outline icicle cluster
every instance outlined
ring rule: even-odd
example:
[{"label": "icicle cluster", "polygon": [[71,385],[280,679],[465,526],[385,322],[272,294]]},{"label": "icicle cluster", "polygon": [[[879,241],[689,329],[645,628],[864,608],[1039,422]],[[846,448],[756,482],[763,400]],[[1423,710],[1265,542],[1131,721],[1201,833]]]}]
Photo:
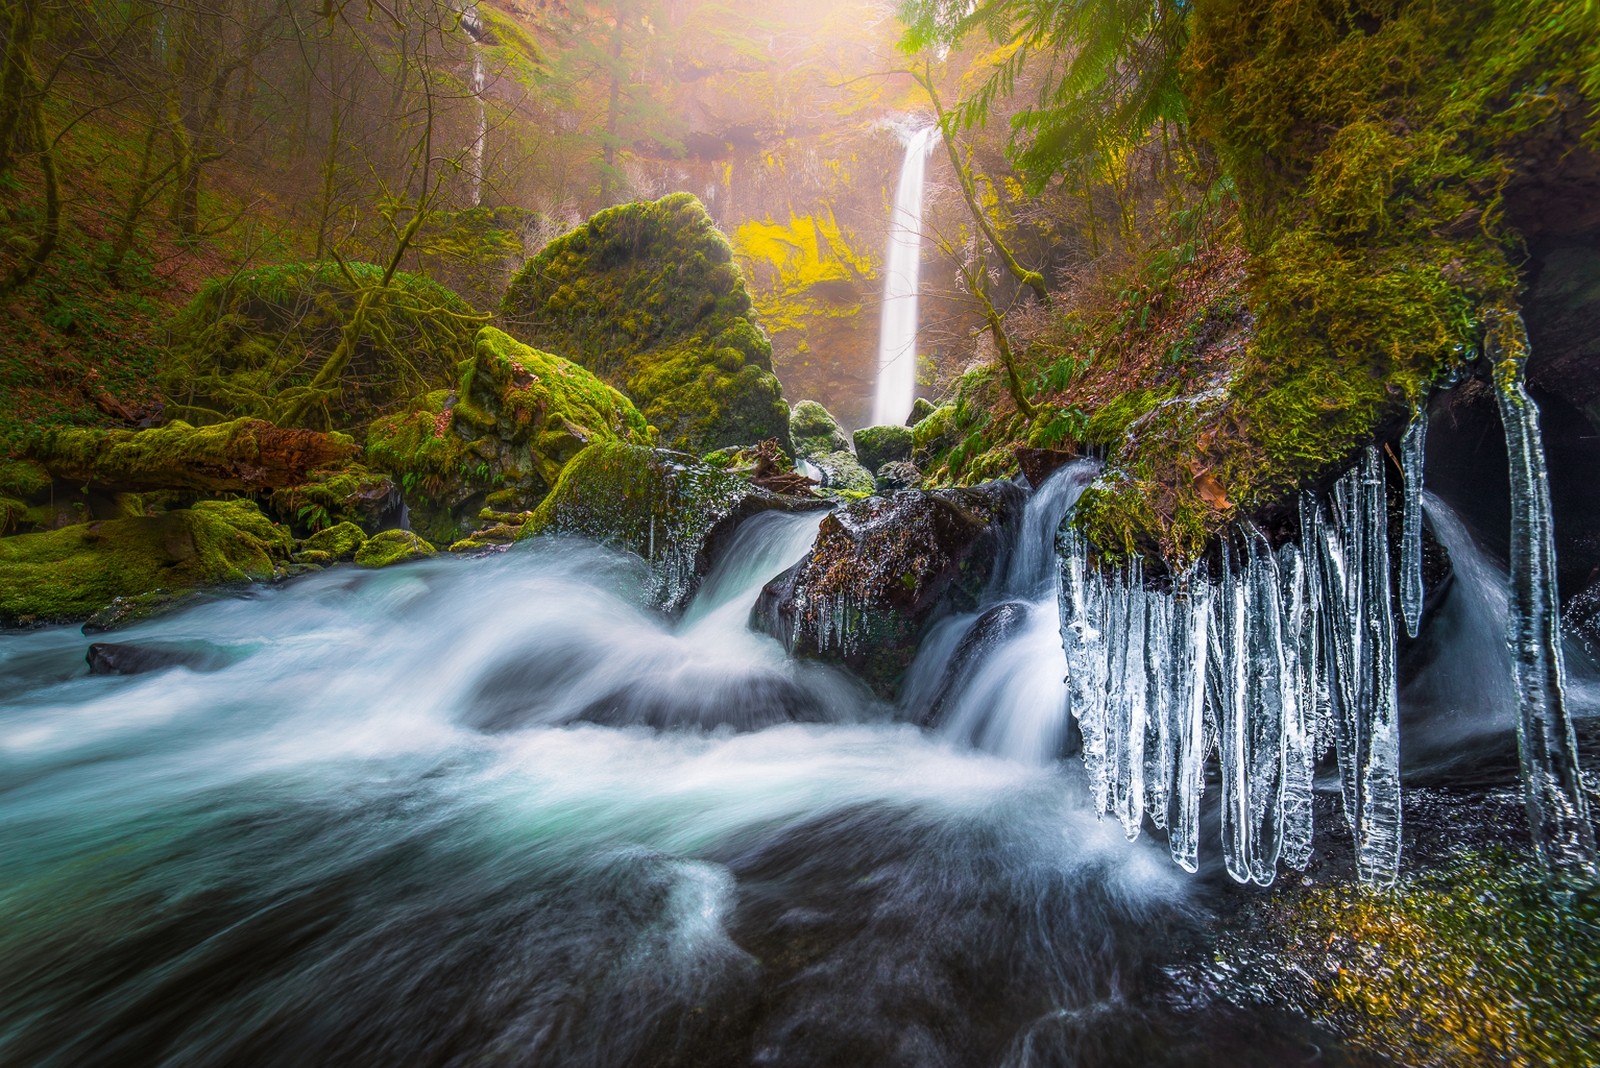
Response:
[{"label": "icicle cluster", "polygon": [[1399,871],[1400,823],[1395,647],[1385,489],[1378,451],[1369,448],[1361,466],[1341,480],[1327,504],[1308,494],[1301,501],[1302,541],[1273,550],[1262,533],[1247,526],[1224,541],[1221,573],[1214,579],[1196,570],[1179,578],[1171,592],[1147,589],[1138,568],[1110,575],[1089,563],[1086,541],[1067,524],[1059,534],[1061,630],[1068,663],[1071,709],[1083,737],[1083,757],[1095,806],[1118,819],[1130,839],[1138,835],[1145,817],[1166,830],[1174,862],[1193,872],[1198,867],[1200,808],[1207,762],[1215,749],[1220,764],[1223,858],[1234,880],[1269,885],[1281,863],[1303,870],[1312,855],[1313,768],[1324,751],[1336,749],[1361,879],[1372,884],[1391,884]]}]

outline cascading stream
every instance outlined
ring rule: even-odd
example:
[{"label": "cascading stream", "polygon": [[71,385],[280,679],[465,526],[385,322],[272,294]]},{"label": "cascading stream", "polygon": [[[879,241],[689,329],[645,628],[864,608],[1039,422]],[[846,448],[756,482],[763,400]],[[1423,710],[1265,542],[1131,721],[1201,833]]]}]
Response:
[{"label": "cascading stream", "polygon": [[[0,1061],[7,1064],[514,1063],[604,1068],[623,1063],[902,1063],[909,1042],[920,1063],[997,1064],[1021,1041],[1049,1056],[1081,1040],[1039,1020],[1103,1019],[1108,997],[1142,1030],[1153,1011],[1123,997],[1126,978],[1170,959],[1172,925],[1187,923],[1189,892],[1143,843],[1130,846],[1085,808],[1077,781],[1050,763],[1027,764],[947,745],[893,719],[854,682],[823,665],[799,663],[744,625],[759,586],[806,550],[820,515],[764,515],[743,524],[678,622],[651,610],[644,564],[580,542],[535,539],[489,559],[442,558],[373,572],[341,567],[106,635],[102,640],[204,652],[188,666],[123,677],[85,674],[86,637],[70,627],[18,632],[0,642],[0,890],[8,914],[0,939]],[[1214,1011],[1171,1032],[1203,1065],[1233,1063],[1240,1043]],[[991,996],[976,1002],[966,993],[976,974]]]},{"label": "cascading stream", "polygon": [[908,141],[890,218],[878,352],[878,373],[873,411],[873,424],[899,424],[909,415],[915,398],[923,200],[926,162],[938,130],[929,126],[912,134]]}]

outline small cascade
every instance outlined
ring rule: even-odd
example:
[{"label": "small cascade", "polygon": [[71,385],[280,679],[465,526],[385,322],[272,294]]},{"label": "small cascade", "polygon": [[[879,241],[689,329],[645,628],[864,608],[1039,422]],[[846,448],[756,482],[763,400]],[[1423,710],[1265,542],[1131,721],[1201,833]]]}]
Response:
[{"label": "small cascade", "polygon": [[898,424],[908,416],[915,398],[922,207],[926,161],[938,130],[933,126],[915,132],[908,140],[890,221],[880,328],[877,383],[873,413],[873,424]]},{"label": "small cascade", "polygon": [[1035,765],[1049,765],[1061,756],[1068,732],[1066,671],[1058,625],[1056,563],[1053,549],[1056,530],[1099,468],[1094,461],[1080,461],[1054,472],[1027,501],[1013,540],[978,610],[946,620],[929,636],[908,673],[902,702],[918,720],[935,726],[944,738]]},{"label": "small cascade", "polygon": [[1223,540],[1220,571],[1214,579],[1197,569],[1176,579],[1170,590],[1149,589],[1137,567],[1112,573],[1090,562],[1087,542],[1066,522],[1058,535],[1061,637],[1068,667],[1069,706],[1083,737],[1083,760],[1096,810],[1117,818],[1130,839],[1139,835],[1144,815],[1167,830],[1172,859],[1190,872],[1198,868],[1200,811],[1206,762],[1215,748],[1221,768],[1222,855],[1235,881],[1269,885],[1281,864],[1302,870],[1311,858],[1313,766],[1331,742],[1339,754],[1348,818],[1358,842],[1358,873],[1367,884],[1389,885],[1397,876],[1400,846],[1399,746],[1386,501],[1379,453],[1369,448],[1361,465],[1338,482],[1330,503],[1308,493],[1302,500],[1302,540],[1273,549],[1262,532],[1246,526]]},{"label": "small cascade", "polygon": [[487,112],[483,97],[485,78],[481,45],[483,34],[483,26],[476,4],[466,4],[461,11],[461,24],[471,43],[472,67],[470,86],[477,107],[477,121],[475,134],[469,146],[471,157],[471,201],[473,208],[481,205],[484,151],[487,132]]},{"label": "small cascade", "polygon": [[1544,864],[1559,870],[1592,874],[1596,859],[1595,837],[1580,776],[1573,723],[1567,706],[1557,597],[1553,520],[1538,408],[1525,389],[1524,373],[1529,347],[1520,314],[1501,311],[1487,317],[1485,352],[1495,384],[1508,452],[1512,512],[1509,615],[1506,630],[1520,696],[1519,743],[1527,805],[1535,846]]},{"label": "small cascade", "polygon": [[1400,460],[1404,479],[1403,529],[1401,579],[1401,604],[1408,637],[1415,639],[1418,635],[1423,604],[1424,586],[1422,571],[1422,503],[1423,471],[1428,417],[1424,407],[1415,414],[1402,439]]}]

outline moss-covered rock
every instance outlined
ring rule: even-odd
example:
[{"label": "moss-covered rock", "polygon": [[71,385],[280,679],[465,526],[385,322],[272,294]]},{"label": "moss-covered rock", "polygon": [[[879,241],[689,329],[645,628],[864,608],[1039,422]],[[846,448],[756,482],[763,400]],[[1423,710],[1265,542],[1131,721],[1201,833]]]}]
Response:
[{"label": "moss-covered rock", "polygon": [[914,447],[913,433],[909,427],[895,425],[881,425],[857,429],[853,435],[855,453],[862,467],[874,472],[889,462],[910,460]]},{"label": "moss-covered rock", "polygon": [[831,494],[849,496],[863,496],[871,494],[875,488],[874,476],[860,464],[854,453],[847,450],[814,455],[807,461],[819,472],[821,488]]},{"label": "moss-covered rock", "polygon": [[0,538],[0,620],[19,622],[82,620],[120,599],[170,600],[175,596],[218,584],[273,580],[290,557],[291,540],[287,531],[267,519],[252,501],[204,501],[191,507],[151,517],[132,517],[75,525],[47,532]]},{"label": "moss-covered rock", "polygon": [[810,556],[764,588],[754,614],[756,626],[782,641],[794,655],[840,663],[850,668],[884,696],[893,696],[929,625],[947,612],[973,610],[994,566],[1003,533],[1026,502],[1019,486],[999,481],[975,488],[901,492],[888,497],[872,497],[846,505],[824,519]]},{"label": "moss-covered rock", "polygon": [[551,242],[514,277],[501,308],[508,330],[522,341],[580,363],[634,399],[665,447],[701,453],[772,438],[788,443],[788,411],[771,368],[771,347],[755,322],[750,296],[729,244],[693,195],[677,193],[655,202],[622,205],[597,214],[583,226]]},{"label": "moss-covered rock", "polygon": [[294,556],[296,562],[308,562],[324,564],[334,561],[352,559],[368,540],[368,536],[360,526],[350,522],[342,522],[317,532],[300,542]]},{"label": "moss-covered rock", "polygon": [[669,611],[682,610],[708,569],[712,546],[742,518],[763,510],[805,507],[809,504],[760,490],[737,475],[695,462],[694,457],[615,442],[592,445],[566,466],[557,485],[523,528],[522,538],[546,533],[577,535],[620,548],[644,559],[651,568],[650,601]]},{"label": "moss-covered rock", "polygon": [[908,428],[913,427],[934,413],[936,406],[932,401],[922,397],[917,397],[914,401],[910,412],[905,423]]},{"label": "moss-covered rock", "polygon": [[435,391],[418,400],[410,412],[376,420],[368,433],[367,461],[401,480],[414,529],[437,545],[448,545],[468,534],[492,494],[499,512],[533,509],[557,481],[565,465],[591,443],[611,440],[648,446],[652,430],[629,400],[580,365],[520,343],[497,329],[485,327],[478,334],[471,359],[462,363],[455,391]]},{"label": "moss-covered rock", "polygon": [[171,325],[172,364],[162,383],[173,412],[197,422],[242,415],[271,418],[286,391],[305,388],[338,344],[342,330],[363,292],[373,292],[365,330],[339,386],[309,409],[304,426],[362,431],[375,416],[398,410],[416,395],[452,384],[458,364],[469,355],[473,336],[483,320],[454,293],[426,278],[398,271],[386,289],[379,289],[384,269],[372,264],[351,263],[348,276],[335,264],[293,263],[245,271],[208,283]]},{"label": "moss-covered rock", "polygon": [[366,568],[379,568],[435,555],[436,551],[432,545],[413,531],[395,529],[378,533],[365,541],[353,558],[356,566]]},{"label": "moss-covered rock", "polygon": [[824,406],[815,401],[805,400],[794,405],[790,412],[789,429],[794,455],[799,458],[809,458],[816,455],[849,450],[851,446],[851,439]]},{"label": "moss-covered rock", "polygon": [[388,526],[399,504],[396,481],[386,474],[368,469],[365,465],[351,463],[309,473],[303,482],[274,491],[267,499],[268,510],[280,520],[298,531],[314,532],[342,524],[353,524],[366,531],[375,531]]}]

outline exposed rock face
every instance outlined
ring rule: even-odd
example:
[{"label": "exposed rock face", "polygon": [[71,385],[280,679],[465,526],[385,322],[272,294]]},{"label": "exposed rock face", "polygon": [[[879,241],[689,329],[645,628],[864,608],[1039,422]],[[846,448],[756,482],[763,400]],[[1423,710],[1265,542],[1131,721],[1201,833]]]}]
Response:
[{"label": "exposed rock face", "polygon": [[[246,271],[208,283],[171,325],[173,364],[163,383],[171,412],[199,418],[210,413],[270,417],[276,401],[290,390],[306,387],[338,343],[345,323],[365,288],[377,288],[384,270],[367,263],[349,263],[350,278],[334,264],[293,263]],[[457,295],[430,279],[399,272],[369,306],[368,325],[336,393],[319,401],[308,417],[308,426],[361,430],[376,416],[397,410],[419,394],[451,384],[458,364],[467,357],[480,319]]]},{"label": "exposed rock face", "polygon": [[1006,481],[965,489],[899,492],[889,497],[872,497],[847,505],[825,519],[810,557],[766,586],[754,612],[757,627],[784,642],[795,655],[843,664],[858,674],[883,696],[893,696],[928,627],[945,613],[973,609],[992,571],[1005,528],[1021,513],[1025,498],[1020,488]]},{"label": "exposed rock face", "polygon": [[756,325],[750,296],[727,239],[717,230],[699,201],[689,194],[674,194],[655,202],[624,205],[601,212],[583,226],[551,242],[514,277],[501,310],[511,332],[518,338],[581,364],[634,399],[664,446],[698,453],[775,438],[788,445],[788,410],[771,367],[771,344]]},{"label": "exposed rock face", "polygon": [[369,461],[402,481],[414,529],[436,545],[448,545],[476,528],[479,514],[493,494],[497,511],[508,512],[534,508],[557,481],[565,464],[594,441],[619,441],[648,446],[651,430],[632,402],[581,366],[519,343],[499,330],[485,327],[478,334],[471,359],[462,363],[456,390],[429,393],[408,413],[376,420],[370,431],[367,444]]},{"label": "exposed rock face", "polygon": [[742,477],[698,463],[690,456],[612,442],[590,446],[565,468],[558,484],[523,527],[521,537],[549,534],[575,535],[611,545],[641,557],[650,566],[650,602],[670,612],[682,611],[708,570],[714,546],[743,519],[760,511],[815,508],[820,502],[778,495],[755,487]]},{"label": "exposed rock face", "polygon": [[218,584],[273,580],[288,561],[292,541],[287,531],[268,520],[250,501],[210,501],[152,517],[140,516],[82,524],[51,531],[0,539],[0,619],[11,623],[82,620],[119,599],[168,598]]}]

